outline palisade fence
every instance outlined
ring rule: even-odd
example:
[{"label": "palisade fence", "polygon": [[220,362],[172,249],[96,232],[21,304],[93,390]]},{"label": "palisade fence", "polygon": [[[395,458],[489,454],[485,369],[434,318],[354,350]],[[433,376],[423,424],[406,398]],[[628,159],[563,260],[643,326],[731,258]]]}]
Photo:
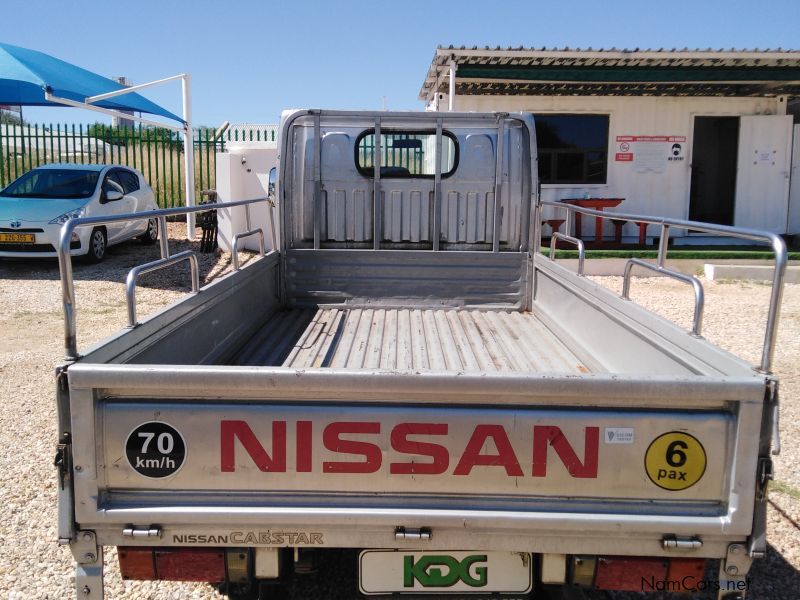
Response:
[{"label": "palisade fence", "polygon": [[[110,163],[126,165],[141,170],[153,189],[159,207],[170,208],[183,205],[185,197],[183,134],[165,129],[141,126],[129,127],[114,127],[100,124],[84,125],[22,125],[0,124],[0,189],[24,173],[40,165],[51,163]],[[232,141],[275,141],[276,126],[233,126],[215,140],[215,130],[202,128],[194,130],[195,162],[195,190],[198,201],[202,190],[215,188],[215,154],[226,150],[226,144]]]}]

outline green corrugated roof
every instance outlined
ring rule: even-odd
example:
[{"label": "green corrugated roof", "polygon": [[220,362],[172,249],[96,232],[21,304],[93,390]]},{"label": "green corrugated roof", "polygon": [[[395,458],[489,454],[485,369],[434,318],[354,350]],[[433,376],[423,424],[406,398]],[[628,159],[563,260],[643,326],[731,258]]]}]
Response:
[{"label": "green corrugated roof", "polygon": [[451,60],[457,64],[456,94],[598,95],[753,96],[800,95],[800,51],[760,50],[592,50],[512,48],[501,49],[438,47],[420,92],[420,99],[429,99],[435,88],[442,92],[447,92],[448,83],[446,73]]}]

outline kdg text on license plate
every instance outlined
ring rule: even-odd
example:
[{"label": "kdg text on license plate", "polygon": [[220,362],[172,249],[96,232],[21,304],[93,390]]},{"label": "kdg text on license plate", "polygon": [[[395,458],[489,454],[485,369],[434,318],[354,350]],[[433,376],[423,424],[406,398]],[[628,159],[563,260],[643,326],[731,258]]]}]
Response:
[{"label": "kdg text on license plate", "polygon": [[364,550],[359,557],[359,586],[362,594],[410,593],[417,594],[473,593],[478,594],[499,593],[524,594],[532,589],[531,553],[509,552],[443,551]]}]

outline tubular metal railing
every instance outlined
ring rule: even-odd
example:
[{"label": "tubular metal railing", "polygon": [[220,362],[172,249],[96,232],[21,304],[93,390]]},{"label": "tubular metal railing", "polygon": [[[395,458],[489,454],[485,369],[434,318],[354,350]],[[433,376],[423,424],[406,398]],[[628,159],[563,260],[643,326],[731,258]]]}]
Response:
[{"label": "tubular metal railing", "polygon": [[[240,270],[238,244],[239,240],[258,234],[259,236],[259,252],[262,257],[265,255],[265,250],[264,233],[262,228],[252,228],[251,222],[250,208],[248,204],[245,208],[246,231],[240,233],[235,235],[232,240],[232,259],[234,272]],[[277,242],[275,226],[273,217],[275,204],[271,198],[267,198],[270,207],[271,217],[270,221],[272,244],[273,249],[277,249]]]},{"label": "tubular metal railing", "polygon": [[136,309],[135,286],[139,275],[148,273],[171,266],[177,263],[185,260],[189,260],[191,271],[191,286],[192,293],[196,293],[199,289],[199,269],[196,255],[191,249],[174,255],[170,257],[161,259],[140,265],[131,269],[128,274],[126,280],[126,296],[127,302],[129,327],[134,327],[138,324],[136,316]]},{"label": "tubular metal railing", "polygon": [[[159,223],[161,259],[135,267],[129,273],[126,280],[126,297],[128,304],[129,326],[136,326],[136,311],[134,286],[139,275],[171,265],[184,260],[189,260],[192,268],[192,292],[199,291],[199,272],[193,251],[184,251],[171,258],[166,231],[166,217],[213,210],[217,210],[249,205],[260,202],[267,202],[270,208],[270,221],[274,231],[274,203],[270,198],[262,197],[247,200],[190,207],[166,209],[110,216],[86,217],[68,220],[61,228],[59,244],[57,248],[61,282],[65,329],[65,351],[67,360],[76,360],[79,356],[77,349],[77,334],[75,304],[75,292],[70,243],[73,231],[79,226],[100,225],[118,222],[157,219]],[[260,255],[264,256],[262,240]],[[275,244],[275,237],[273,232],[273,244]]]},{"label": "tubular metal railing", "polygon": [[554,259],[557,247],[557,242],[559,239],[573,244],[577,247],[579,255],[578,272],[578,276],[583,276],[585,260],[585,247],[583,241],[577,238],[557,232],[554,232],[551,237],[550,248],[550,259]]},{"label": "tubular metal railing", "polygon": [[240,271],[238,243],[241,239],[258,234],[259,236],[259,253],[262,258],[265,254],[265,248],[264,233],[261,228],[257,228],[234,235],[232,242],[232,253],[233,271]]},{"label": "tubular metal railing", "polygon": [[[704,299],[702,285],[698,279],[675,271],[665,266],[671,229],[682,229],[726,236],[767,244],[771,247],[774,257],[774,269],[761,361],[757,369],[761,372],[770,373],[774,356],[780,308],[788,256],[785,242],[779,235],[771,232],[694,221],[612,212],[605,212],[563,203],[543,201],[540,206],[536,207],[534,216],[539,238],[541,238],[541,207],[546,206],[566,211],[566,225],[568,234],[574,221],[574,214],[578,213],[599,218],[631,221],[660,227],[660,239],[657,260],[655,264],[636,259],[629,259],[625,266],[622,298],[629,299],[631,272],[634,266],[650,269],[692,285],[695,295],[695,311],[692,333],[699,336],[702,326]],[[564,239],[564,235],[559,235],[560,239]],[[541,239],[535,241],[540,245]]]}]

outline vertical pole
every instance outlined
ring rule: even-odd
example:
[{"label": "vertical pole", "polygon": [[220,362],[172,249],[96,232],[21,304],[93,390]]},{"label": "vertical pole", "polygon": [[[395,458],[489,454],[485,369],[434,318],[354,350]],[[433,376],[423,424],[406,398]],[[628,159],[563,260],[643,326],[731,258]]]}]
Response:
[{"label": "vertical pole", "polygon": [[669,225],[666,224],[662,224],[659,244],[658,257],[658,266],[663,267],[665,266],[665,260],[667,255],[669,238]]},{"label": "vertical pole", "polygon": [[[100,163],[101,161],[99,153],[100,151],[100,145],[101,141],[96,137],[92,138],[90,135],[89,125],[87,125],[86,132],[87,144],[91,152],[92,139],[94,139],[95,151],[94,150],[95,158],[95,163]],[[101,132],[104,132],[104,126],[100,125]],[[94,131],[97,136],[97,127],[95,127]]]},{"label": "vertical pole", "polygon": [[59,162],[56,160],[54,160],[54,132],[52,122],[49,125],[49,131],[50,153],[48,162]]},{"label": "vertical pole", "polygon": [[440,248],[441,228],[441,175],[442,167],[441,163],[442,147],[442,137],[443,121],[440,117],[436,123],[435,157],[434,196],[432,234],[433,250],[437,252]]},{"label": "vertical pole", "polygon": [[[140,171],[144,172],[144,148],[142,132],[142,124],[140,123],[138,127],[138,134],[136,142],[138,147],[139,153],[139,163],[138,167]],[[149,171],[146,176],[149,182]],[[135,148],[134,153],[135,155]]]},{"label": "vertical pole", "polygon": [[[159,133],[159,129],[154,129],[149,132],[152,134],[149,150],[152,155],[152,162],[154,166],[155,175],[153,180],[158,184],[154,189],[159,207],[168,208],[163,201],[163,176],[160,171],[158,147],[159,149],[159,143],[158,139]],[[151,180],[151,186],[153,183]]]},{"label": "vertical pole", "polygon": [[[185,122],[184,131],[185,180],[186,182],[186,203],[187,207],[191,207],[195,206],[194,158],[194,145],[192,123],[191,100],[191,76],[185,73],[182,78],[183,118]],[[187,213],[187,239],[193,240],[195,235],[195,213]]]},{"label": "vertical pole", "polygon": [[165,151],[169,153],[169,186],[170,206],[175,207],[175,193],[174,189],[175,175],[175,169],[173,159],[174,140],[173,138],[174,134],[171,130],[168,134],[168,146]]},{"label": "vertical pole", "polygon": [[457,66],[454,60],[452,58],[449,63],[449,111],[454,111],[455,107],[455,93],[456,89],[455,85],[455,81]]},{"label": "vertical pole", "polygon": [[505,118],[501,115],[498,119],[497,139],[496,150],[496,167],[495,178],[494,201],[494,207],[492,249],[493,252],[499,252],[500,240],[501,202],[502,190],[503,168],[504,161],[503,157],[505,132]]},{"label": "vertical pole", "polygon": [[35,150],[36,162],[35,167],[37,167],[41,164],[39,148],[39,124],[34,124],[34,136]]},{"label": "vertical pole", "polygon": [[314,249],[319,249],[321,246],[321,227],[322,215],[321,184],[321,123],[320,125],[321,115],[317,112],[314,119],[313,172],[314,180],[313,199],[314,203],[313,214],[313,221]]},{"label": "vertical pole", "polygon": [[162,168],[162,176],[161,178],[163,182],[162,189],[162,196],[164,199],[164,206],[175,207],[172,203],[172,198],[167,199],[167,177],[172,178],[172,172],[167,170],[167,158],[166,154],[169,150],[169,139],[171,136],[171,131],[162,128],[160,139],[160,144],[157,145],[161,154]]},{"label": "vertical pole", "polygon": [[[3,149],[4,145],[3,138],[3,131],[1,126],[0,129],[0,188],[5,187],[5,175],[3,157],[4,154]],[[9,126],[8,124],[6,128]]]},{"label": "vertical pole", "polygon": [[[61,141],[62,137],[60,124],[57,124],[57,141],[58,155],[57,162],[62,162],[62,152]],[[65,134],[66,132],[66,125],[65,127]]]},{"label": "vertical pole", "polygon": [[[130,142],[130,127],[125,127],[119,132],[123,134],[118,137],[119,142],[124,144],[125,152],[125,162],[126,166],[132,166],[130,162],[130,150],[129,146]],[[120,152],[121,155],[121,149]]]},{"label": "vertical pole", "polygon": [[200,172],[195,174],[198,181],[198,186],[201,191],[205,189],[204,182],[204,151],[203,130],[198,128],[197,135],[197,148],[196,150],[199,156],[197,158],[197,167]]},{"label": "vertical pole", "polygon": [[164,259],[170,257],[166,217],[162,216],[158,217],[159,239],[161,258]]},{"label": "vertical pole", "polygon": [[376,118],[375,123],[375,132],[374,136],[375,140],[373,150],[374,175],[373,188],[373,247],[376,251],[380,249],[382,226],[381,178],[380,180],[382,162],[381,151],[382,142],[381,137],[381,122],[380,118]]},{"label": "vertical pole", "polygon": [[[86,160],[86,162],[91,162],[91,147],[87,140],[88,154],[88,159],[84,159],[84,134],[83,125],[79,123],[78,131],[80,152],[79,156],[76,152],[76,162],[82,162]],[[80,159],[77,158],[80,156]],[[88,131],[88,125],[87,128]]]},{"label": "vertical pole", "polygon": [[[205,175],[204,185],[201,189],[211,189],[211,152],[210,137],[211,131],[207,129],[205,131],[205,139],[203,145],[203,153],[205,157],[206,174]],[[251,135],[252,137],[252,130]]]},{"label": "vertical pole", "polygon": [[[73,123],[71,127],[71,131],[72,153],[72,163],[77,162],[78,155],[77,154],[78,150],[77,149],[76,137],[75,124]],[[68,157],[69,155],[69,146],[68,148]]]}]

